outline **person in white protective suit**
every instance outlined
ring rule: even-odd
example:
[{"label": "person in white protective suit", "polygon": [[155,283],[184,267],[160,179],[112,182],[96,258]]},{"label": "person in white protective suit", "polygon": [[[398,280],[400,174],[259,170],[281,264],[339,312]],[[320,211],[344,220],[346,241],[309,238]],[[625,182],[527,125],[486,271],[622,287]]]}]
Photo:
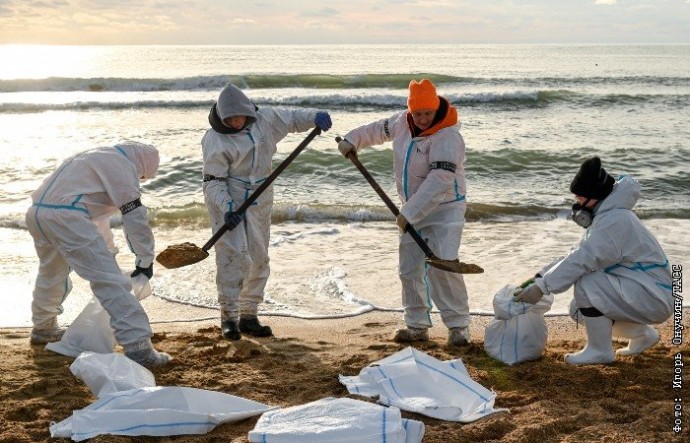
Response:
[{"label": "person in white protective suit", "polygon": [[159,166],[159,154],[155,147],[135,142],[126,142],[110,147],[102,147],[79,153],[65,160],[42,184],[32,195],[33,204],[26,213],[27,227],[33,238],[39,261],[39,269],[33,293],[31,344],[43,344],[59,340],[65,331],[57,326],[57,317],[62,311],[62,303],[73,287],[69,275],[72,269],[82,278],[89,281],[93,293],[110,316],[110,323],[117,341],[122,346],[127,357],[147,367],[163,365],[171,359],[169,355],[155,351],[151,342],[152,332],[146,312],[133,294],[131,280],[122,274],[114,255],[117,251],[114,245],[108,217],[120,210],[122,217],[122,224],[128,244],[136,256],[134,276],[142,274],[150,279],[153,274],[154,238],[148,223],[146,207],[141,204],[140,182],[154,176]]},{"label": "person in white protective suit", "polygon": [[325,131],[331,127],[331,119],[327,112],[315,110],[265,107],[259,108],[235,85],[228,84],[220,93],[209,114],[210,126],[201,140],[203,155],[203,191],[214,234],[226,223],[229,229],[215,244],[217,272],[216,279],[221,316],[222,335],[229,340],[239,340],[242,332],[259,338],[274,335],[270,327],[259,323],[257,316],[259,303],[263,302],[265,288],[270,271],[268,250],[273,199],[273,185],[269,186],[246,212],[241,214],[235,212],[272,171],[272,159],[277,150],[277,144],[290,133],[306,131],[316,126]]},{"label": "person in white protective suit", "polygon": [[[517,293],[514,299],[531,303],[539,302],[543,294],[563,292],[574,284],[574,298],[570,306],[571,315],[576,322],[582,317],[587,331],[587,344],[580,352],[565,355],[565,361],[570,364],[579,365],[608,363],[615,360],[615,355],[638,355],[659,341],[659,333],[651,324],[663,323],[673,312],[672,278],[668,260],[657,240],[645,227],[632,210],[640,195],[640,184],[630,176],[624,176],[617,181],[602,168],[599,157],[592,157],[583,162],[569,188],[578,201],[573,205],[572,219],[579,225],[587,229],[583,238],[566,257],[558,259],[545,267],[535,277],[534,282]],[[629,340],[627,346],[614,352],[612,342],[612,334]]]},{"label": "person in white protective suit", "polygon": [[402,284],[402,300],[406,327],[395,331],[393,340],[397,342],[428,341],[428,330],[432,325],[430,314],[433,302],[439,310],[443,323],[449,328],[448,343],[455,346],[468,345],[470,320],[467,291],[462,275],[434,268],[425,263],[425,254],[406,231],[409,221],[440,259],[457,260],[465,218],[466,203],[465,199],[466,189],[464,169],[465,145],[460,132],[457,110],[444,98],[437,95],[436,88],[430,80],[424,79],[419,82],[412,80],[409,85],[408,109],[392,116],[357,128],[347,133],[337,147],[344,156],[360,149],[392,141],[397,190],[403,205],[396,221],[401,231],[399,246],[399,274]]}]

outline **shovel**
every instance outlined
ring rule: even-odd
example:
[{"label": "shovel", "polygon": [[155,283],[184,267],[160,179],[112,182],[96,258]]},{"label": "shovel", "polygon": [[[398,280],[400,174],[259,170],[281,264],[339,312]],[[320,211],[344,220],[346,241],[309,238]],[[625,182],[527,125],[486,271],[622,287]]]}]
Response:
[{"label": "shovel", "polygon": [[[228,229],[228,225],[223,225],[206,243],[201,249],[193,243],[186,242],[181,244],[169,246],[156,257],[157,261],[166,268],[170,269],[177,268],[193,264],[201,261],[209,256],[209,250]],[[315,127],[309,134],[297,147],[256,189],[234,213],[243,214],[254,202],[260,195],[277,177],[300,153],[315,137],[321,133],[321,128]]]},{"label": "shovel", "polygon": [[[459,262],[459,259],[451,260],[445,260],[437,257],[421,237],[412,224],[408,223],[406,230],[422,250],[426,256],[426,262],[431,266],[450,272],[465,274],[476,274],[484,272],[483,268],[475,264]],[[378,194],[393,214],[397,217],[400,213],[398,209],[358,159],[356,153],[351,151],[347,156]],[[336,142],[340,142],[343,139],[336,137]]]}]

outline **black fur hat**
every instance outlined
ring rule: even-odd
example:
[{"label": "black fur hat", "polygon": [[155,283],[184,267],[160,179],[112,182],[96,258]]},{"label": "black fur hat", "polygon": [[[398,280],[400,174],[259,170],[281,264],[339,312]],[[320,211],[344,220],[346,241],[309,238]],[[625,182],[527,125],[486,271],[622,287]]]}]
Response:
[{"label": "black fur hat", "polygon": [[605,171],[601,166],[601,162],[600,158],[595,156],[584,161],[570,185],[570,191],[575,195],[587,198],[602,200],[608,196],[611,192],[615,182],[614,178]]}]

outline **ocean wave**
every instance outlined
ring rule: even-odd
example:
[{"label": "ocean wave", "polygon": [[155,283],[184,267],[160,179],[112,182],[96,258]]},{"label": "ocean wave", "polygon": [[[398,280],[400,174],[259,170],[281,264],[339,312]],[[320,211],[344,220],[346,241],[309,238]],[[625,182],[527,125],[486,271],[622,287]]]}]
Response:
[{"label": "ocean wave", "polygon": [[[273,206],[272,224],[296,222],[301,223],[353,223],[394,222],[394,217],[385,206],[362,206],[316,205],[278,203]],[[542,221],[568,217],[570,212],[566,208],[535,205],[524,205],[469,203],[466,212],[466,222],[493,222],[497,223],[521,221]],[[200,203],[179,207],[149,208],[149,217],[151,225],[158,228],[171,229],[182,227],[189,229],[210,229],[210,225],[206,206]],[[667,209],[659,208],[634,210],[640,219],[690,219],[690,209],[684,208]],[[26,226],[23,213],[9,213],[0,216],[0,228],[18,229],[25,230]],[[110,222],[113,227],[121,226],[121,218],[115,214]]]},{"label": "ocean wave", "polygon": [[180,78],[126,78],[112,77],[82,78],[52,77],[40,79],[22,79],[0,80],[0,92],[77,91],[91,91],[95,92],[110,91],[130,92],[135,91],[180,91],[219,90],[228,83],[233,83],[244,89],[308,88],[313,89],[347,89],[382,88],[406,90],[412,78],[428,78],[438,85],[490,85],[501,86],[510,85],[537,86],[542,85],[552,88],[588,85],[596,86],[607,85],[641,85],[671,87],[690,87],[690,77],[630,76],[610,77],[463,77],[431,73],[411,73],[409,74],[371,74],[349,75],[309,74],[260,74],[197,76]]},{"label": "ocean wave", "polygon": [[411,78],[421,77],[430,78],[437,84],[452,83],[469,83],[474,79],[427,73],[416,74],[378,74],[344,75],[310,74],[280,75],[234,75],[200,76],[170,79],[164,78],[75,78],[53,77],[42,79],[28,79],[0,80],[0,92],[53,91],[164,91],[218,90],[228,83],[232,83],[243,89],[307,88],[322,89],[387,88],[404,89],[408,87]]},{"label": "ocean wave", "polygon": [[[690,94],[604,94],[584,93],[565,90],[517,90],[505,92],[451,93],[444,96],[457,107],[485,105],[489,106],[532,107],[548,106],[552,104],[569,103],[585,107],[602,107],[649,104],[681,108],[690,106]],[[107,110],[117,110],[135,108],[174,108],[181,109],[208,108],[214,103],[213,99],[184,98],[174,99],[147,98],[129,96],[99,100],[94,96],[92,100],[62,98],[61,100],[49,102],[36,102],[35,100],[5,99],[0,102],[0,113],[32,113],[48,111],[84,111],[96,109]],[[404,109],[406,105],[406,95],[371,92],[361,93],[339,93],[321,94],[312,92],[308,94],[273,96],[254,95],[251,100],[258,106],[315,107],[344,110],[361,108],[382,109]]]},{"label": "ocean wave", "polygon": [[[394,221],[393,215],[383,203],[379,206],[352,206],[276,203],[273,208],[272,215],[272,224],[291,222],[315,223],[332,222],[361,223],[387,221]],[[466,213],[466,221],[471,222],[500,222],[522,220],[548,220],[568,216],[570,212],[562,207],[551,207],[536,205],[523,205],[468,203]],[[168,208],[153,211],[152,219],[153,225],[164,225],[170,227],[180,225],[209,226],[206,207],[201,204],[192,208]],[[666,218],[683,219],[690,219],[690,208],[663,209],[659,208],[635,210],[640,219]]]},{"label": "ocean wave", "polygon": [[[394,220],[392,213],[383,205],[347,205],[304,204],[277,203],[273,206],[272,223],[277,224],[289,222],[316,223],[336,222],[349,223],[360,223],[390,221]],[[473,203],[467,204],[466,217],[467,222],[500,222],[522,220],[542,221],[569,216],[569,210],[559,207],[542,206],[537,204],[523,205],[504,203],[495,204]],[[153,209],[150,215],[152,223],[157,226],[171,227],[180,226],[209,227],[207,210],[204,204],[196,203],[179,207]],[[690,219],[690,208],[665,209],[661,208],[635,210],[641,219],[664,218]]]}]

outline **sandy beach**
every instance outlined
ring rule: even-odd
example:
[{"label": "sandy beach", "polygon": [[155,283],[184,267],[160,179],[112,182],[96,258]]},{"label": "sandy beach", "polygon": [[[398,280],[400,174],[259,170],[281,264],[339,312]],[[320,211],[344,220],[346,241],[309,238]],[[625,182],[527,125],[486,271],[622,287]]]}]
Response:
[{"label": "sandy beach", "polygon": [[[496,407],[511,410],[468,424],[441,421],[403,411],[403,417],[421,420],[426,426],[425,442],[655,442],[688,441],[688,431],[677,434],[672,431],[674,398],[683,397],[684,391],[672,389],[676,353],[688,354],[687,338],[681,346],[671,345],[673,323],[669,321],[659,327],[662,338],[656,346],[638,357],[618,357],[614,364],[573,368],[563,362],[563,353],[580,349],[585,332],[566,317],[547,317],[549,340],[545,354],[537,361],[508,366],[489,358],[483,348],[483,332],[491,317],[474,317],[472,327],[472,344],[464,349],[446,347],[446,331],[436,314],[430,342],[414,345],[418,349],[441,360],[461,357],[473,379],[497,393]],[[264,339],[243,339],[237,342],[222,341],[216,319],[169,323],[163,322],[160,314],[171,308],[168,302],[154,298],[147,302],[155,333],[153,340],[157,348],[175,357],[170,365],[153,371],[158,386],[185,386],[218,391],[281,407],[303,404],[329,396],[373,400],[350,395],[338,380],[338,375],[356,375],[364,366],[405,348],[390,340],[391,331],[402,324],[400,313],[373,312],[350,318],[322,320],[309,320],[279,317],[264,317],[264,322],[272,326],[276,336]],[[29,328],[0,328],[0,442],[49,442],[49,424],[64,419],[96,400],[87,387],[69,371],[73,359],[29,344]],[[236,423],[220,425],[206,435],[161,438],[102,436],[90,440],[96,442],[160,441],[191,442],[245,442],[258,417]],[[214,318],[216,310],[185,307],[189,318]],[[684,425],[690,424],[687,406],[682,417]]]},{"label": "sandy beach", "polygon": [[[519,283],[578,242],[584,231],[569,220],[572,199],[567,186],[583,159],[597,153],[611,174],[633,175],[645,189],[636,210],[663,247],[671,265],[687,264],[690,217],[686,118],[689,94],[687,47],[672,45],[396,45],[231,46],[193,47],[128,46],[1,49],[6,61],[0,69],[0,125],[5,131],[0,146],[8,154],[0,170],[0,285],[5,293],[0,318],[0,442],[51,442],[48,426],[95,402],[94,394],[69,369],[72,359],[29,344],[31,298],[38,262],[24,219],[31,192],[65,157],[89,148],[127,140],[149,140],[161,149],[162,161],[156,179],[144,184],[144,197],[155,232],[157,251],[183,241],[203,245],[211,235],[200,185],[201,157],[198,143],[207,127],[207,111],[228,79],[245,85],[257,106],[318,107],[331,111],[334,129],[316,139],[277,182],[270,249],[271,272],[260,314],[277,336],[231,342],[221,339],[213,257],[191,267],[169,270],[156,266],[153,294],[142,302],[153,324],[155,347],[174,356],[171,365],[153,370],[158,386],[193,387],[235,395],[277,407],[297,406],[327,397],[353,397],[338,380],[338,375],[357,375],[363,367],[406,348],[391,341],[392,330],[402,326],[398,270],[398,231],[387,209],[359,172],[338,153],[332,138],[363,124],[385,118],[405,108],[410,72],[428,72],[447,99],[460,109],[467,151],[468,209],[459,260],[482,265],[485,274],[466,277],[473,320],[471,346],[447,348],[445,329],[436,313],[430,341],[414,347],[442,361],[460,357],[474,380],[497,393],[496,407],[510,410],[467,425],[404,412],[402,416],[425,422],[425,442],[690,442],[687,389],[673,389],[674,378],[687,374],[677,363],[688,357],[688,337],[680,346],[672,345],[673,322],[660,325],[661,341],[639,357],[620,357],[610,365],[574,367],[564,364],[563,354],[582,349],[586,332],[565,316],[548,316],[549,342],[541,359],[511,367],[489,358],[483,347],[483,335],[495,292],[505,285]],[[222,425],[205,435],[162,438],[99,436],[94,442],[246,442],[259,417]],[[362,160],[383,187],[395,193],[390,146],[382,146],[362,155]],[[68,326],[92,297],[88,282],[77,279],[58,322]],[[121,269],[129,275],[135,262],[114,219]],[[274,160],[276,167],[304,137],[296,133],[284,139]],[[549,314],[566,313],[573,289],[557,296]],[[27,60],[41,60],[41,73],[34,62],[10,74],[2,68],[20,66]],[[675,418],[685,427],[679,434],[673,431]]]}]

